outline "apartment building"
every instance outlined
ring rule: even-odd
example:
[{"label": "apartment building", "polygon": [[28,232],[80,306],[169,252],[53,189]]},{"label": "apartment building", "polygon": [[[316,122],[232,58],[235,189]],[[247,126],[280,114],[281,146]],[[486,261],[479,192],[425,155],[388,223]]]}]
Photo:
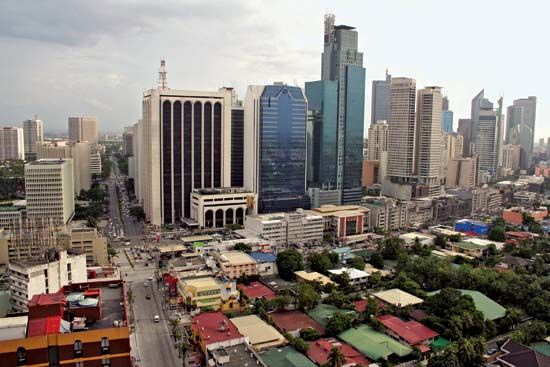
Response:
[{"label": "apartment building", "polygon": [[236,282],[225,278],[203,277],[191,278],[180,279],[177,284],[178,293],[182,296],[187,310],[211,310],[234,311],[239,309],[239,304],[240,294],[237,289]]},{"label": "apartment building", "polygon": [[24,134],[23,129],[14,127],[0,127],[0,161],[8,160],[12,159],[17,160],[21,160],[25,159],[24,140]]},{"label": "apartment building", "polygon": [[257,264],[255,260],[247,254],[243,252],[237,251],[229,251],[227,252],[223,252],[216,255],[220,268],[226,277],[233,279],[239,278],[242,275],[253,275],[257,274]]}]

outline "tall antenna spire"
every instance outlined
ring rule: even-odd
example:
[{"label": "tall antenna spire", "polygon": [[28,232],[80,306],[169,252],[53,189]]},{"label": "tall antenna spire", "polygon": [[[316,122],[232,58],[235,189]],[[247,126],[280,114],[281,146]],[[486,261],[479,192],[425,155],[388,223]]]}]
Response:
[{"label": "tall antenna spire", "polygon": [[166,89],[167,87],[167,81],[166,77],[167,73],[165,67],[165,60],[163,59],[162,58],[160,62],[159,77],[159,87],[162,89]]}]

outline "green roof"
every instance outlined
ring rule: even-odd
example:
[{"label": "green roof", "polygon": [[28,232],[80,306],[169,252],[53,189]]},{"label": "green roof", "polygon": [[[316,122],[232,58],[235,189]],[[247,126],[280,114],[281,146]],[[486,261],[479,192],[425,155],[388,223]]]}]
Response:
[{"label": "green roof", "polygon": [[193,241],[193,246],[196,247],[204,247],[205,243],[204,245],[204,242],[198,241],[194,242]]},{"label": "green roof", "polygon": [[371,359],[376,360],[380,358],[387,358],[390,354],[395,354],[400,357],[406,356],[412,352],[411,348],[398,342],[394,339],[385,334],[376,331],[366,325],[360,325],[359,327],[350,329],[340,334],[339,338],[351,345]]},{"label": "green roof", "polygon": [[305,356],[297,351],[291,347],[286,347],[278,349],[271,349],[260,353],[260,357],[265,363],[269,367],[316,367],[315,363],[314,363]]},{"label": "green roof", "polygon": [[468,249],[478,249],[482,250],[486,249],[486,246],[478,245],[478,244],[466,241],[461,241],[453,244],[461,248]]},{"label": "green roof", "polygon": [[530,344],[529,347],[547,356],[550,356],[550,343],[545,341],[541,342],[538,342]]},{"label": "green roof", "polygon": [[448,340],[440,336],[438,336],[429,346],[434,350],[440,350],[446,348],[450,343]]},{"label": "green roof", "polygon": [[[470,290],[464,290],[460,289],[459,291],[464,295],[468,295],[471,296],[474,302],[476,309],[482,312],[486,320],[495,320],[504,317],[506,312],[505,308],[482,293],[478,291]],[[440,292],[439,291],[435,291],[427,294],[428,296],[432,296]]]},{"label": "green roof", "polygon": [[330,319],[336,312],[345,313],[356,313],[351,310],[340,309],[328,304],[319,304],[313,309],[308,311],[309,316],[324,327],[325,327]]}]

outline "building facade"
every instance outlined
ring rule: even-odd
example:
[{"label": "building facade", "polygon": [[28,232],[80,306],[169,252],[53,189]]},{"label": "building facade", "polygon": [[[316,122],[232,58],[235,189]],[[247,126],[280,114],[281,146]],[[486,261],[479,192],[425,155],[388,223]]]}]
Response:
[{"label": "building facade", "polygon": [[243,187],[244,183],[244,108],[241,101],[236,100],[234,96],[231,112],[231,187]]},{"label": "building facade", "polygon": [[68,132],[70,141],[88,141],[92,147],[96,147],[98,144],[98,125],[97,118],[93,117],[69,117],[68,122]]},{"label": "building facade", "polygon": [[391,81],[392,77],[389,75],[386,69],[386,76],[385,80],[373,80],[372,85],[371,112],[371,125],[377,121],[381,120],[388,121],[390,116],[390,91]]},{"label": "building facade", "polygon": [[27,206],[27,215],[30,219],[43,217],[52,218],[57,225],[63,225],[69,222],[73,216],[75,211],[74,196],[73,167],[73,159],[41,159],[25,165],[25,183]]},{"label": "building facade", "polygon": [[449,110],[449,101],[447,97],[448,96],[444,96],[442,100],[441,123],[441,129],[443,132],[448,134],[453,132],[453,118],[454,116],[453,111]]},{"label": "building facade", "polygon": [[24,139],[24,134],[23,129],[14,127],[0,127],[0,161],[9,160],[25,160]]},{"label": "building facade", "polygon": [[37,142],[35,148],[35,154],[37,159],[73,159],[73,174],[74,190],[75,194],[79,194],[81,190],[89,191],[91,184],[90,151],[90,145],[87,141],[81,142],[71,142],[58,141],[54,142]]},{"label": "building facade", "polygon": [[28,160],[36,159],[36,143],[43,141],[43,121],[36,118],[33,120],[25,120],[23,123],[24,139],[25,155]]},{"label": "building facade", "polygon": [[367,160],[375,160],[380,161],[382,153],[388,151],[388,126],[387,121],[379,120],[373,123],[372,123],[368,130]]},{"label": "building facade", "polygon": [[323,217],[316,214],[300,210],[294,212],[251,215],[246,217],[245,228],[267,240],[272,240],[278,245],[284,245],[292,243],[307,243],[321,241],[323,237],[324,223]]},{"label": "building facade", "polygon": [[245,189],[258,194],[258,213],[269,213],[294,210],[298,208],[309,208],[310,204],[309,199],[306,194],[306,119],[307,109],[305,97],[301,89],[297,87],[290,87],[281,83],[265,86],[248,86],[245,102],[245,122],[244,179]]},{"label": "building facade", "polygon": [[472,119],[459,119],[458,124],[457,133],[463,136],[463,156],[468,156],[471,154],[472,132]]},{"label": "building facade", "polygon": [[529,169],[532,160],[534,145],[534,137],[536,114],[536,107],[537,99],[533,96],[529,96],[531,97],[514,100],[512,106],[507,107],[506,136],[506,143],[511,144],[520,145],[521,149],[520,169]]},{"label": "building facade", "polygon": [[246,191],[242,188],[221,188],[219,189],[194,189],[191,195],[191,218],[198,222],[200,228],[221,228],[230,225],[244,225],[244,219],[246,215],[257,213],[257,195]]},{"label": "building facade", "polygon": [[107,240],[98,232],[96,228],[92,228],[81,226],[76,226],[69,229],[67,234],[63,235],[61,240],[65,249],[77,252],[86,255],[86,262],[87,266],[102,266],[110,264],[107,251]]}]

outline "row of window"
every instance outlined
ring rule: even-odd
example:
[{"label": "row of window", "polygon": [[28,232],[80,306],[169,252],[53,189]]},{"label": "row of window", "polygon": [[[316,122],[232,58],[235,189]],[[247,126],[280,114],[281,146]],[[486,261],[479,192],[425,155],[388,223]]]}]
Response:
[{"label": "row of window", "polygon": [[[17,358],[16,366],[23,366],[27,364],[27,353],[25,347],[19,347],[16,352]],[[50,365],[59,365],[59,358],[58,354],[57,347],[53,346],[48,348],[48,353],[49,361]],[[74,358],[84,358],[83,347],[83,343],[79,340],[74,341]],[[110,350],[109,339],[105,337],[101,338],[101,354],[103,355],[110,354]],[[102,358],[102,367],[110,366],[110,358]],[[76,367],[83,366],[83,362],[76,362]]]}]

